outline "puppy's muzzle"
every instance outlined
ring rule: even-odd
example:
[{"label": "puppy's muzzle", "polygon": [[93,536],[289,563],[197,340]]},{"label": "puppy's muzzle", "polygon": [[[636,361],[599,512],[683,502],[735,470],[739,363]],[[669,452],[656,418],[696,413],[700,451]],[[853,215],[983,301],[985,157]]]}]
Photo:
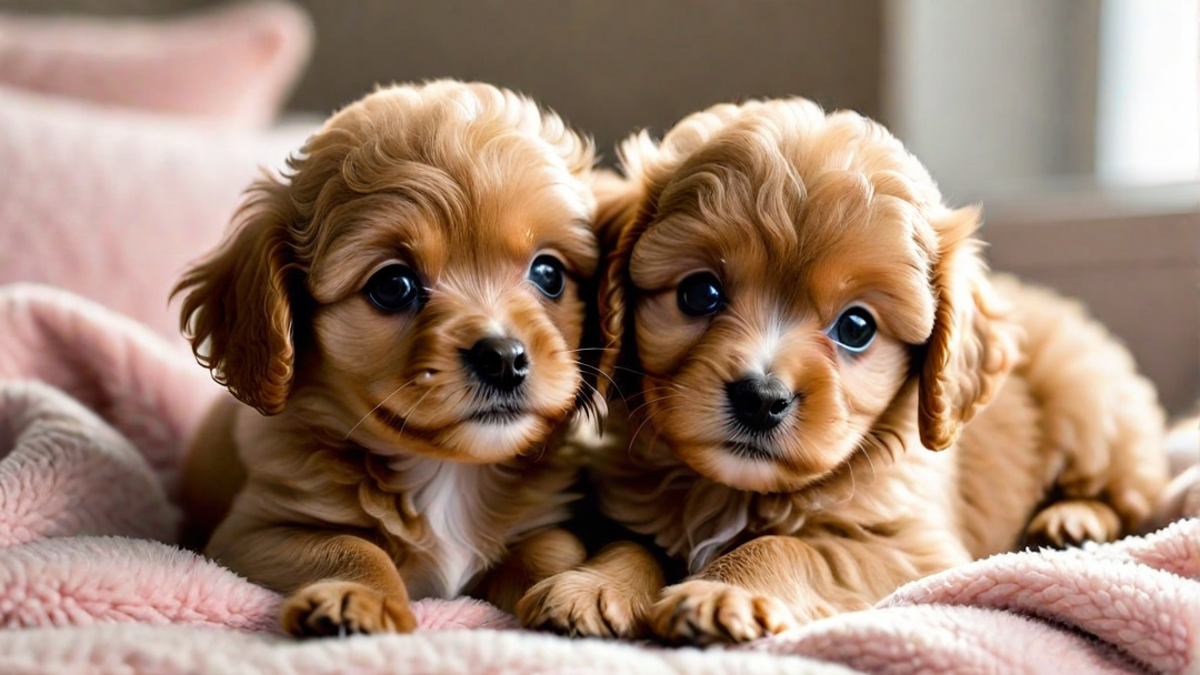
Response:
[{"label": "puppy's muzzle", "polygon": [[469,349],[461,351],[463,361],[469,371],[482,385],[496,393],[503,394],[511,393],[524,383],[531,367],[524,343],[516,339],[503,337],[486,337],[480,339]]},{"label": "puppy's muzzle", "polygon": [[781,381],[772,377],[751,375],[740,380],[727,383],[726,390],[734,423],[742,430],[751,434],[765,434],[776,428],[791,412],[794,406],[796,397]]}]

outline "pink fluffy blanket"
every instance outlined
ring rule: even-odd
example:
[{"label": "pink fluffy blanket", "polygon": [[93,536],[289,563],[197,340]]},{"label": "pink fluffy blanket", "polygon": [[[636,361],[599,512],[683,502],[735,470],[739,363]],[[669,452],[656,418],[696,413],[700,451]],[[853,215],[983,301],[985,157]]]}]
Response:
[{"label": "pink fluffy blanket", "polygon": [[[1150,536],[1083,550],[1002,555],[910,584],[872,610],[839,616],[739,649],[673,649],[539,635],[517,630],[510,616],[470,600],[418,602],[419,633],[297,643],[273,632],[279,597],[200,557],[172,546],[177,518],[172,499],[180,450],[207,404],[221,393],[202,370],[145,328],[66,292],[31,286],[0,287],[0,626],[0,673],[470,673],[755,673],[936,672],[1103,673],[1200,672],[1200,520],[1186,519]],[[1183,474],[1176,494],[1185,495],[1200,484],[1192,472]],[[1172,502],[1185,516],[1200,500],[1180,497]]]}]

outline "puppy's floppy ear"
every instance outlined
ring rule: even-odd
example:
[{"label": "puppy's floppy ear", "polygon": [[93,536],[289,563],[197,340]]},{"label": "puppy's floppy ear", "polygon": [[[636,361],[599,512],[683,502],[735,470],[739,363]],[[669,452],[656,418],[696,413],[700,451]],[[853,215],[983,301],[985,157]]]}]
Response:
[{"label": "puppy's floppy ear", "polygon": [[214,378],[240,400],[267,415],[281,412],[286,401],[293,376],[292,308],[289,297],[289,275],[293,252],[289,243],[289,225],[294,219],[286,185],[266,178],[251,187],[250,196],[236,218],[236,230],[215,253],[189,270],[171,294],[185,293],[181,314],[181,329],[191,342],[197,361],[211,370]]},{"label": "puppy's floppy ear", "polygon": [[644,197],[644,187],[638,179],[625,179],[610,171],[598,171],[591,185],[597,200],[597,211],[595,225],[601,252],[601,264],[597,276],[597,306],[600,343],[603,348],[599,363],[600,378],[596,385],[599,396],[605,398],[612,393],[609,389],[616,387],[618,364],[631,358],[629,350],[633,350],[633,342],[626,339],[627,326],[628,266],[633,247],[646,225],[638,223]]},{"label": "puppy's floppy ear", "polygon": [[601,381],[597,388],[602,397],[617,380],[617,371],[620,363],[637,363],[633,335],[633,318],[627,316],[627,306],[632,300],[628,268],[634,246],[657,215],[659,197],[670,176],[694,150],[745,112],[763,107],[763,102],[749,101],[741,105],[722,103],[688,116],[675,125],[659,143],[645,131],[635,133],[620,144],[618,154],[627,179],[607,171],[597,171],[591,186],[598,202],[596,226],[601,248],[601,268],[598,275],[598,306],[600,331],[604,349],[600,362]]},{"label": "puppy's floppy ear", "polygon": [[922,443],[932,450],[942,450],[955,443],[962,428],[992,397],[1018,358],[1018,330],[1004,318],[1004,306],[987,279],[987,269],[980,253],[981,242],[974,237],[981,217],[979,208],[967,208],[949,212],[932,223],[939,244],[931,282],[937,303],[934,327],[928,343],[919,385],[919,429]]},{"label": "puppy's floppy ear", "polygon": [[590,186],[597,203],[594,226],[602,252],[609,252],[614,248],[621,229],[628,225],[640,203],[641,193],[640,186],[634,181],[626,178],[611,170],[601,168],[593,171],[590,177]]}]

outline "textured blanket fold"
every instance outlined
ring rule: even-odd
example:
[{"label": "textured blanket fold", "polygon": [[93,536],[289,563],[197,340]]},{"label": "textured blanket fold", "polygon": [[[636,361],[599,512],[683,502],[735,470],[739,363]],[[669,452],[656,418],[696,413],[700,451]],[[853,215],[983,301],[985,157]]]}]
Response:
[{"label": "textured blanket fold", "polygon": [[181,448],[220,389],[195,363],[181,356],[178,349],[141,325],[99,305],[69,293],[35,284],[0,285],[0,380],[37,380],[60,390],[97,415],[136,448],[162,480],[168,492],[172,493]]},{"label": "textured blanket fold", "polygon": [[297,642],[276,634],[278,595],[245,581],[217,564],[173,546],[178,515],[172,503],[180,453],[207,406],[221,393],[201,369],[142,326],[70,294],[34,286],[0,287],[0,628],[0,673],[464,673],[756,673],[1091,673],[1200,673],[1200,519],[1200,470],[1184,470],[1176,481],[1163,520],[1186,518],[1154,534],[1081,550],[1031,552],[998,556],[907,585],[871,610],[838,616],[741,648],[703,651],[552,637],[518,630],[512,617],[476,600],[424,601],[415,605],[420,631],[414,634]]}]

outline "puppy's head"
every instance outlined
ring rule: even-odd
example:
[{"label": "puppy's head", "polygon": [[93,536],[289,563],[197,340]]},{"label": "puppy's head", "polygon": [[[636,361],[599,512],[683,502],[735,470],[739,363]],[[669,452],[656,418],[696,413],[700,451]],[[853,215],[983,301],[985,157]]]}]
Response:
[{"label": "puppy's head", "polygon": [[257,182],[229,240],[183,278],[176,292],[186,292],[181,318],[198,357],[235,396],[266,415],[292,409],[316,428],[385,454],[402,449],[447,459],[482,462],[506,459],[536,443],[572,410],[582,381],[577,359],[585,313],[579,286],[594,274],[598,251],[591,225],[595,202],[587,183],[593,160],[591,144],[566,128],[561,120],[521,96],[486,85],[443,81],[382,89],[337,113],[290,164],[289,180]]},{"label": "puppy's head", "polygon": [[712,479],[744,490],[791,491],[820,479],[887,431],[875,428],[884,413],[917,397],[920,440],[931,449],[947,448],[1011,366],[1016,346],[994,306],[976,238],[977,210],[948,210],[928,173],[885,129],[851,112],[828,115],[811,102],[795,99],[719,106],[683,119],[659,144],[640,134],[623,144],[622,157],[628,180],[625,189],[602,192],[603,237],[611,247],[600,293],[601,323],[612,351],[604,366],[615,372],[611,354],[619,350],[641,378],[642,411],[658,434],[694,469]]}]

